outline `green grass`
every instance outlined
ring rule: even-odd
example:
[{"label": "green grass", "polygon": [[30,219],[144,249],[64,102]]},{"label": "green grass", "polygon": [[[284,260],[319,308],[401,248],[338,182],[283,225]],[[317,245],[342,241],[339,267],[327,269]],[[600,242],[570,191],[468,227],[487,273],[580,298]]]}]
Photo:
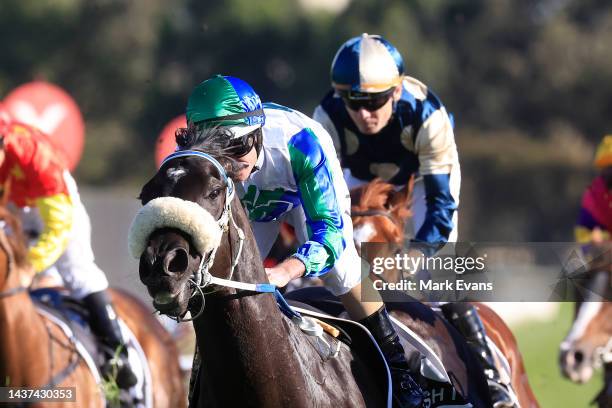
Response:
[{"label": "green grass", "polygon": [[542,408],[578,408],[589,407],[589,404],[602,387],[602,375],[601,371],[596,372],[589,383],[582,385],[577,385],[562,377],[558,363],[558,352],[560,343],[567,333],[570,327],[573,313],[573,303],[562,303],[558,316],[549,322],[530,323],[512,329],[519,343],[520,349],[523,355],[530,383]]},{"label": "green grass", "polygon": [[[118,372],[118,368],[116,364],[111,365],[111,372],[104,376],[103,377],[100,386],[103,394],[106,400],[107,406],[111,408],[119,407],[121,402],[120,397],[120,393],[121,391],[116,381]],[[113,359],[116,361],[119,359],[119,355],[121,351],[121,346],[119,346],[114,353]]]}]

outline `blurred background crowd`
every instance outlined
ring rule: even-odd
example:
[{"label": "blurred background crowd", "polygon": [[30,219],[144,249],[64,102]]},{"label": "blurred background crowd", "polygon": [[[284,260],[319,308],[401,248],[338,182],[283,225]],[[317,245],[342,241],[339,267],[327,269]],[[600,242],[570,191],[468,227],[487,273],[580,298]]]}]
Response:
[{"label": "blurred background crowd", "polygon": [[[347,39],[363,32],[384,35],[403,55],[407,74],[428,83],[453,114],[462,172],[459,240],[496,242],[571,241],[581,195],[594,173],[592,162],[595,148],[604,134],[612,132],[612,3],[601,0],[451,0],[334,0],[187,0],[183,1],[61,0],[3,0],[0,5],[0,98],[21,84],[39,80],[58,85],[74,98],[85,120],[84,153],[74,173],[93,221],[94,247],[99,263],[115,283],[130,285],[134,291],[141,292],[135,266],[127,258],[125,238],[128,223],[140,203],[135,199],[141,186],[155,172],[155,142],[166,123],[184,112],[187,97],[195,84],[218,72],[247,80],[265,100],[290,106],[310,114],[329,88],[329,68],[336,49]],[[543,317],[548,323],[514,323],[532,384],[543,406],[585,406],[601,383],[580,387],[560,379],[556,362],[558,344],[569,325],[571,304]]]}]

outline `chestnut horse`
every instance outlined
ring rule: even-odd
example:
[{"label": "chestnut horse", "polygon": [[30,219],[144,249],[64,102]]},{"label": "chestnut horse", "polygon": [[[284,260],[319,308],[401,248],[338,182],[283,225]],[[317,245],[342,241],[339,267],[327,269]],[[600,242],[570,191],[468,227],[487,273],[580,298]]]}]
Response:
[{"label": "chestnut horse", "polygon": [[[4,207],[0,207],[0,258],[0,353],[0,376],[2,386],[36,388],[49,387],[75,387],[76,402],[52,403],[52,407],[104,407],[105,403],[100,386],[85,362],[77,353],[74,345],[60,327],[37,312],[25,285],[32,279],[32,272],[26,258],[27,251],[19,220]],[[123,291],[112,290],[111,294],[117,312],[137,338],[147,358],[152,380],[153,407],[185,407],[186,392],[180,379],[177,352],[170,336],[144,305],[134,297]]]},{"label": "chestnut horse", "polygon": [[[143,187],[140,196],[144,206],[133,221],[129,239],[132,255],[140,259],[140,278],[153,299],[153,305],[162,313],[180,319],[190,313],[202,358],[191,402],[191,406],[308,407],[364,407],[387,406],[388,402],[378,378],[366,367],[363,359],[341,342],[336,358],[322,358],[311,337],[306,334],[290,319],[280,311],[273,295],[265,292],[267,278],[247,216],[234,190],[232,178],[237,163],[217,151],[214,156],[203,153],[200,146],[192,145],[190,150],[179,151],[166,158],[156,175]],[[443,362],[458,390],[463,393],[474,407],[488,407],[490,403],[485,379],[476,368],[476,362],[456,335],[447,330],[447,324],[422,305],[414,303],[415,327],[421,332],[420,326],[435,326],[438,330],[436,338],[429,339],[429,345],[438,352],[444,350]],[[405,324],[412,320],[405,311],[397,310],[393,314]],[[333,338],[323,334],[327,342],[334,342]]]},{"label": "chestnut horse", "polygon": [[[379,242],[390,243],[374,250],[387,252],[372,254],[370,250],[367,256],[388,257],[393,257],[395,252],[403,248],[406,222],[410,222],[411,213],[410,208],[413,185],[413,179],[404,187],[397,191],[394,186],[379,179],[376,179],[365,185],[351,190],[353,227],[355,243],[359,249],[364,242]],[[518,398],[522,408],[534,408],[538,406],[535,396],[529,384],[522,357],[515,339],[510,329],[494,311],[482,303],[474,303],[478,310],[485,327],[488,336],[494,342],[510,364],[512,386]],[[389,282],[397,282],[400,276],[398,271],[391,270],[383,273],[383,279]]]},{"label": "chestnut horse", "polygon": [[568,334],[560,346],[560,363],[562,374],[572,381],[578,383],[584,383],[590,380],[596,368],[604,366],[604,387],[595,398],[600,408],[612,406],[612,304],[610,300],[612,296],[612,269],[608,258],[608,262],[591,265],[589,269],[586,294],[580,295],[575,306],[574,322]]}]

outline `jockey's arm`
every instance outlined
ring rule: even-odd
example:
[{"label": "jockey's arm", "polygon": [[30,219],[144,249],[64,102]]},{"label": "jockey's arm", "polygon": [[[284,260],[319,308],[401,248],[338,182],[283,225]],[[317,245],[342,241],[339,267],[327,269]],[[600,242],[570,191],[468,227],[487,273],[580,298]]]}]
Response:
[{"label": "jockey's arm", "polygon": [[453,214],[457,207],[451,194],[449,182],[450,174],[437,174],[433,175],[423,175],[424,179],[427,209],[423,224],[415,236],[415,240],[419,242],[433,243],[446,242],[453,228]]},{"label": "jockey's arm", "polygon": [[[291,164],[298,187],[301,202],[306,217],[305,221],[308,227],[309,238],[289,259],[279,265],[282,268],[286,268],[286,277],[310,276],[311,277],[323,275],[331,269],[342,252],[346,244],[342,233],[343,224],[342,215],[339,209],[331,173],[331,169],[326,156],[314,132],[309,129],[304,129],[292,138],[289,145]],[[300,262],[303,266],[296,264]]]},{"label": "jockey's arm", "polygon": [[37,241],[29,250],[28,257],[35,271],[40,272],[46,269],[56,262],[67,247],[73,223],[73,205],[64,180],[64,167],[57,158],[57,154],[46,139],[36,131],[25,126],[16,124],[11,134],[11,138],[5,141],[7,153],[15,167],[21,172],[21,176],[16,178],[15,184],[27,181],[27,189],[23,189],[21,199],[37,208],[43,224],[43,229]]},{"label": "jockey's arm", "polygon": [[60,193],[52,196],[39,198],[35,202],[44,225],[44,228],[35,245],[30,248],[28,256],[33,267],[36,272],[41,272],[53,265],[66,249],[68,244],[72,227],[73,217],[73,205],[68,195]]},{"label": "jockey's arm", "polygon": [[597,243],[610,240],[610,234],[605,225],[599,222],[591,209],[593,206],[593,197],[589,197],[589,191],[587,190],[583,196],[580,210],[577,222],[574,229],[575,241],[581,244]]},{"label": "jockey's arm", "polygon": [[450,173],[453,166],[458,166],[457,152],[452,125],[446,111],[442,109],[437,111],[429,117],[417,134],[416,149],[418,153],[420,165],[420,173],[423,177],[425,189],[427,209],[424,222],[415,236],[415,241],[429,243],[447,242],[450,234],[454,227],[452,217],[457,208],[457,203],[451,192]]}]

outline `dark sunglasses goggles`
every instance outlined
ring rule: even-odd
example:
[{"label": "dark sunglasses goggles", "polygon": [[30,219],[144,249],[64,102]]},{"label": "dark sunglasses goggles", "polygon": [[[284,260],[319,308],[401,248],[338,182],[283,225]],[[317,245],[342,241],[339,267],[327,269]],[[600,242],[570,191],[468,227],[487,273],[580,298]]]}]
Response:
[{"label": "dark sunglasses goggles", "polygon": [[226,149],[228,155],[232,156],[237,158],[242,157],[249,153],[254,147],[261,129],[257,129],[254,131],[246,134],[242,136],[231,139]]},{"label": "dark sunglasses goggles", "polygon": [[377,93],[370,93],[347,91],[338,91],[344,102],[346,107],[353,111],[357,111],[362,108],[370,112],[375,111],[383,107],[389,100],[392,96],[394,91],[394,87],[386,91]]}]

